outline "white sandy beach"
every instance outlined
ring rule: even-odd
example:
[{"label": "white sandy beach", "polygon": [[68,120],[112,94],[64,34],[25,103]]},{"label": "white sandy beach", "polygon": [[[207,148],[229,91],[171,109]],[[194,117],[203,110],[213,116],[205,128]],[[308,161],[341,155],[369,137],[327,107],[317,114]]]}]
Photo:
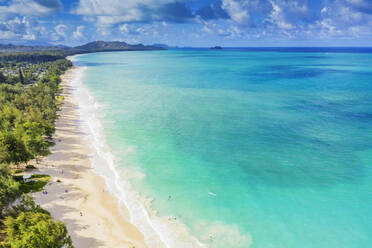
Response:
[{"label": "white sandy beach", "polygon": [[37,165],[38,169],[37,173],[48,174],[53,178],[45,188],[48,194],[34,193],[35,201],[52,214],[54,218],[65,223],[72,238],[73,244],[76,248],[81,248],[108,247],[112,248],[121,247],[141,248],[146,247],[143,235],[136,227],[129,223],[129,214],[124,207],[119,208],[118,201],[114,196],[105,190],[105,181],[91,170],[90,160],[88,159],[89,147],[86,143],[84,135],[78,124],[79,118],[77,110],[77,105],[71,93],[70,81],[77,69],[73,68],[66,72],[62,77],[62,82],[64,101],[63,107],[59,113],[60,116],[56,123],[56,131],[54,136],[55,146],[51,148],[51,154],[45,158]]}]

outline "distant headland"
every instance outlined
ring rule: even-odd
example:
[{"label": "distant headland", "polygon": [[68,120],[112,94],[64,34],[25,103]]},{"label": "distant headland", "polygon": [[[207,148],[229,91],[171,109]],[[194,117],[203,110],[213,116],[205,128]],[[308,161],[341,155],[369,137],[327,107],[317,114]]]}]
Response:
[{"label": "distant headland", "polygon": [[133,51],[156,50],[163,50],[167,48],[156,46],[149,46],[141,44],[129,44],[125,42],[117,41],[94,41],[83,45],[72,47],[60,45],[52,46],[25,45],[0,44],[0,53],[19,52],[50,51],[63,51],[66,53],[76,54],[79,53],[86,53],[108,51]]}]

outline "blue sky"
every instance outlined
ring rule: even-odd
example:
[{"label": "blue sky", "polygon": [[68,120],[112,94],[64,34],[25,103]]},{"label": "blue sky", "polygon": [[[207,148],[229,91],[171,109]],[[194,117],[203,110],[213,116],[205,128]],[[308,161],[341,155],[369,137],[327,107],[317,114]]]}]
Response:
[{"label": "blue sky", "polygon": [[143,44],[162,43],[181,46],[212,46],[216,45],[229,46],[372,46],[372,0],[0,0],[0,43],[48,43],[55,44],[76,45],[95,40],[117,40]]}]

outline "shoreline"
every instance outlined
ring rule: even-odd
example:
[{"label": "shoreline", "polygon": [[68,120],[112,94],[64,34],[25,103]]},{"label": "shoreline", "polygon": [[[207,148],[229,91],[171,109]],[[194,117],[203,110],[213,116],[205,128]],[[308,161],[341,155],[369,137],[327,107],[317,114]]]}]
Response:
[{"label": "shoreline", "polygon": [[61,75],[64,101],[59,113],[59,117],[56,121],[56,131],[53,137],[55,144],[50,150],[51,154],[41,160],[37,167],[37,172],[41,174],[47,174],[51,175],[51,180],[44,188],[49,193],[45,195],[41,192],[33,193],[36,203],[50,212],[55,219],[64,222],[72,239],[74,247],[78,248],[93,247],[111,247],[146,248],[144,236],[130,221],[131,216],[126,208],[120,204],[118,199],[106,189],[106,184],[103,178],[92,170],[89,156],[91,152],[84,132],[79,124],[80,120],[77,103],[72,93],[71,81],[76,75],[78,68],[75,66]]}]

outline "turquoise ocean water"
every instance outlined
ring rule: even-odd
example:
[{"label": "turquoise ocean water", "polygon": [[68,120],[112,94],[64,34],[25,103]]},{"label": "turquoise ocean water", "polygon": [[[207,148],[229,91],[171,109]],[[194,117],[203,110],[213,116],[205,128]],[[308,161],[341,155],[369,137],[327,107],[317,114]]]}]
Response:
[{"label": "turquoise ocean water", "polygon": [[[185,236],[190,234],[202,244],[218,248],[304,248],[308,247],[327,248],[363,248],[372,246],[372,53],[354,53],[255,51],[170,50],[145,52],[114,52],[82,55],[75,58],[77,64],[86,68],[77,87],[89,92],[94,110],[87,110],[86,116],[96,116],[100,123],[92,125],[89,132],[95,132],[95,125],[102,133],[98,141],[106,144],[97,163],[99,171],[105,175],[104,154],[112,154],[110,167],[116,171],[117,183],[108,172],[106,178],[112,187],[135,214],[149,213],[147,217],[133,217],[133,221],[144,232],[148,243],[156,242],[155,234],[171,248],[197,247],[198,242]],[[87,104],[83,95],[78,96],[80,105]],[[136,204],[141,201],[148,203],[143,209]],[[149,205],[158,213],[154,218]],[[129,197],[137,197],[137,203],[130,201]],[[174,232],[179,229],[184,237]]]}]

